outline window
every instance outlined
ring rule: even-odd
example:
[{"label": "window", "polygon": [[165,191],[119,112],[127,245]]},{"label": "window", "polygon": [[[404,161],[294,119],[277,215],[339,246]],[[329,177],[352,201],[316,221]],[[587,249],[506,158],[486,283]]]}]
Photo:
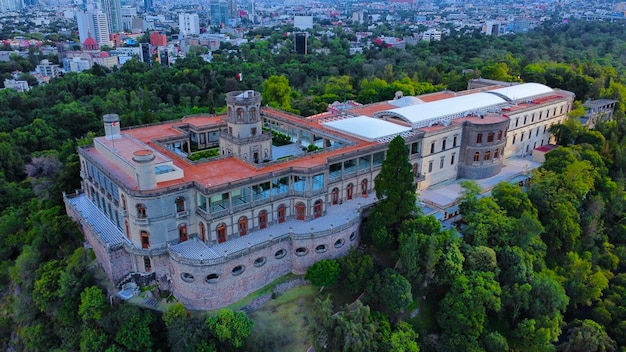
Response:
[{"label": "window", "polygon": [[227,228],[225,224],[223,223],[222,223],[217,226],[216,231],[218,243],[222,243],[226,241],[226,232]]},{"label": "window", "polygon": [[[125,195],[122,194],[121,198],[122,200],[122,207],[125,212],[127,209],[127,203]],[[93,193],[93,189],[92,187],[92,191]]]},{"label": "window", "polygon": [[345,243],[346,242],[342,239],[338,239],[334,244],[334,247],[337,248],[341,248]]},{"label": "window", "polygon": [[492,143],[494,140],[494,136],[496,135],[492,132],[491,132],[489,133],[488,134],[487,141],[488,143]]},{"label": "window", "polygon": [[237,276],[242,274],[245,270],[245,266],[241,265],[237,265],[231,271],[233,276]]},{"label": "window", "polygon": [[445,138],[442,142],[442,151],[446,150],[446,140]]},{"label": "window", "polygon": [[431,173],[433,169],[433,161],[429,161],[428,172]]},{"label": "window", "polygon": [[257,132],[257,128],[256,127],[252,127],[254,128],[251,128],[251,134],[252,136],[256,136]]},{"label": "window", "polygon": [[305,247],[300,247],[295,250],[295,254],[298,256],[303,256],[307,254],[308,253],[308,249]]},{"label": "window", "polygon": [[204,223],[203,222],[199,222],[199,226],[201,239],[204,243],[206,240],[206,228]]},{"label": "window", "polygon": [[237,120],[239,121],[243,121],[243,117],[244,111],[242,108],[238,108],[240,109],[237,109]]},{"label": "window", "polygon": [[278,222],[281,223],[285,222],[286,220],[286,207],[284,204],[280,204],[282,205],[279,205],[277,210],[278,218]]},{"label": "window", "polygon": [[431,154],[434,153],[435,149],[435,142],[432,142],[431,145],[430,152]]},{"label": "window", "polygon": [[518,127],[519,123],[519,119],[518,117],[515,121],[515,127]]},{"label": "window", "polygon": [[193,282],[195,278],[194,277],[192,274],[183,272],[185,273],[181,273],[181,279],[185,282],[189,283]]},{"label": "window", "polygon": [[544,125],[544,128],[543,133],[545,134],[547,129],[547,125]]},{"label": "window", "polygon": [[125,232],[128,239],[131,239],[130,234],[130,229],[129,224],[127,220],[125,220]]},{"label": "window", "polygon": [[148,232],[146,231],[141,231],[140,233],[142,248],[144,249],[148,249],[150,246],[150,236]]},{"label": "window", "polygon": [[206,144],[206,134],[204,133],[200,133],[199,136],[199,143],[202,144]]},{"label": "window", "polygon": [[267,228],[267,211],[263,210],[259,213],[258,217],[259,225],[259,229],[263,229]]},{"label": "window", "polygon": [[453,138],[453,147],[456,147],[457,145],[457,138],[456,134]]},{"label": "window", "polygon": [[150,258],[146,256],[145,258],[144,256],[144,263],[145,271],[147,272],[151,272],[151,262]]},{"label": "window", "polygon": [[188,240],[188,235],[187,226],[186,224],[182,224],[178,227],[179,237],[179,242],[184,242]]},{"label": "window", "polygon": [[217,283],[219,279],[219,274],[214,273],[206,276],[205,281],[205,282],[210,284]]},{"label": "window", "polygon": [[536,135],[537,136],[538,136],[540,128],[537,128]]},{"label": "window", "polygon": [[259,267],[263,266],[266,262],[266,257],[260,257],[256,259],[253,264],[255,267]]},{"label": "window", "polygon": [[450,165],[454,165],[455,158],[455,154],[454,152],[451,156],[451,160]]},{"label": "window", "polygon": [[531,123],[533,123],[535,118],[534,112],[531,116]]},{"label": "window", "polygon": [[322,201],[318,199],[318,200],[315,201],[314,206],[314,218],[318,218],[322,216],[322,210],[323,206]]},{"label": "window", "polygon": [[494,159],[497,159],[499,156],[499,151],[497,148],[494,152]]},{"label": "window", "polygon": [[418,165],[417,163],[413,165],[413,171],[414,177],[417,177],[418,175]]},{"label": "window", "polygon": [[512,145],[515,144],[516,140],[516,135],[513,136]]},{"label": "window", "polygon": [[336,205],[334,204],[338,204],[339,192],[338,188],[334,188],[331,193],[331,204]]},{"label": "window", "polygon": [[490,151],[486,151],[484,155],[484,160],[490,160],[491,156],[491,152]]},{"label": "window", "polygon": [[356,231],[353,231],[349,237],[349,240],[352,241],[356,240],[357,236],[357,235]]},{"label": "window", "polygon": [[367,179],[363,179],[361,182],[361,193],[363,196],[367,195],[368,189],[368,181]]},{"label": "window", "polygon": [[520,141],[521,143],[524,139],[524,133],[521,133]]},{"label": "window", "polygon": [[184,212],[185,210],[185,201],[183,197],[178,197],[175,202],[176,208],[177,213]]},{"label": "window", "polygon": [[352,183],[349,183],[346,190],[346,198],[347,200],[351,200],[353,196],[353,187],[354,187]]},{"label": "window", "polygon": [[296,215],[296,220],[305,220],[306,211],[306,207],[304,203],[300,202],[298,203],[297,203],[295,207]]},{"label": "window", "polygon": [[327,246],[325,244],[321,244],[321,245],[316,246],[315,250],[317,254],[318,253],[323,253],[327,251]]},{"label": "window", "polygon": [[284,257],[287,253],[288,252],[284,249],[281,249],[276,252],[275,253],[275,259],[280,259]]},{"label": "window", "polygon": [[419,147],[418,149],[419,143],[417,142],[415,142],[411,144],[411,154],[418,154],[419,152]]},{"label": "window", "polygon": [[478,133],[477,135],[476,142],[478,144],[482,143],[482,139],[483,135],[482,133]]},{"label": "window", "polygon": [[473,161],[475,162],[479,162],[480,160],[480,154],[479,152],[475,152],[474,155]]},{"label": "window", "polygon": [[444,163],[445,157],[441,157],[440,160],[440,169],[442,169],[444,167]]},{"label": "window", "polygon": [[523,124],[525,125],[527,122],[527,116],[524,116],[524,120]]},{"label": "window", "polygon": [[247,217],[243,216],[239,218],[238,223],[239,236],[243,236],[247,235],[248,229],[248,221]]},{"label": "window", "polygon": [[146,219],[147,217],[147,213],[145,205],[141,204],[139,204],[136,206],[137,212],[137,218],[140,219]]},{"label": "window", "polygon": [[250,108],[249,111],[249,117],[251,120],[255,120],[256,118],[257,113],[256,108]]}]

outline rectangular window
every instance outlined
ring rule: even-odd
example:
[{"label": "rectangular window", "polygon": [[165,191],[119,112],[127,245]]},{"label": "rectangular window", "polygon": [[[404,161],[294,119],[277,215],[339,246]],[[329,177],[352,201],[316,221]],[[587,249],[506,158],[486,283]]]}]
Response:
[{"label": "rectangular window", "polygon": [[245,188],[241,188],[233,190],[231,192],[232,206],[236,206],[248,203],[250,202],[250,198],[251,192],[249,187],[243,187]]},{"label": "rectangular window", "polygon": [[270,194],[270,183],[269,181],[267,182],[252,186],[252,192],[254,200],[257,200],[269,198]]},{"label": "rectangular window", "polygon": [[442,142],[442,151],[446,150],[446,140],[445,138]]},{"label": "rectangular window", "polygon": [[451,156],[451,161],[450,165],[454,165],[455,158],[455,154],[453,153]]},{"label": "rectangular window", "polygon": [[515,144],[516,140],[516,135],[514,135],[512,141],[512,145]]},{"label": "rectangular window", "polygon": [[277,195],[287,193],[288,191],[289,181],[289,177],[286,176],[281,178],[277,178],[272,181],[272,191],[273,195]]},{"label": "rectangular window", "polygon": [[254,128],[251,128],[251,134],[252,136],[256,136],[257,132],[257,128],[256,127],[252,127]]},{"label": "rectangular window", "polygon": [[373,154],[373,160],[372,162],[374,167],[382,165],[383,160],[384,162],[385,157],[385,153],[381,151]]},{"label": "rectangular window", "polygon": [[477,135],[476,142],[478,144],[482,143],[482,135],[483,137],[482,133],[478,133]]},{"label": "rectangular window", "polygon": [[342,164],[340,163],[334,163],[336,164],[331,164],[329,167],[329,178],[331,179],[335,179],[340,177],[341,176]]},{"label": "rectangular window", "polygon": [[356,159],[350,159],[352,160],[348,160],[343,163],[344,175],[353,174],[351,173],[356,173],[357,167],[357,163]]},{"label": "rectangular window", "polygon": [[487,141],[488,143],[492,143],[494,140],[494,133],[488,133]]},{"label": "rectangular window", "polygon": [[197,197],[197,206],[204,211],[208,210],[207,209],[207,205],[206,198],[204,195],[198,194]]},{"label": "rectangular window", "polygon": [[200,139],[199,137],[199,143],[202,144],[206,144],[206,134],[204,133],[200,133],[199,135]]},{"label": "rectangular window", "polygon": [[456,147],[457,145],[457,138],[456,134],[453,138],[453,147]]},{"label": "rectangular window", "polygon": [[292,176],[292,181],[293,179],[292,185],[293,183],[293,189],[296,191],[302,192],[306,190],[306,178],[303,176]]},{"label": "rectangular window", "polygon": [[444,166],[445,157],[441,157],[440,160],[440,168],[441,170]]},{"label": "rectangular window", "polygon": [[432,142],[431,145],[430,152],[431,154],[434,153],[435,149],[435,142]]},{"label": "rectangular window", "polygon": [[415,142],[411,144],[411,154],[418,154],[419,152],[419,142]]},{"label": "rectangular window", "polygon": [[431,173],[433,168],[433,161],[429,161],[428,172]]},{"label": "rectangular window", "polygon": [[524,140],[524,133],[521,133],[520,142]]},{"label": "rectangular window", "polygon": [[371,166],[371,155],[366,155],[358,158],[358,170],[369,170]]},{"label": "rectangular window", "polygon": [[323,174],[314,175],[312,178],[312,189],[313,191],[320,190],[324,188],[324,174],[322,173]]}]

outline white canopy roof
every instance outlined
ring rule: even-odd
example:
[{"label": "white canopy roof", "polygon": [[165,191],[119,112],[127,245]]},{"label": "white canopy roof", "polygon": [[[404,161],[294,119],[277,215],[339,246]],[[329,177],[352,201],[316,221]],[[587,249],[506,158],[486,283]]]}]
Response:
[{"label": "white canopy roof", "polygon": [[441,123],[448,122],[455,118],[461,117],[474,112],[478,113],[508,105],[506,100],[497,95],[482,92],[473,94],[459,96],[426,103],[408,106],[374,113],[374,117],[391,116],[395,116],[408,122],[415,128],[431,126],[435,123]]},{"label": "white canopy roof", "polygon": [[402,133],[411,131],[411,127],[404,126],[391,122],[364,116],[359,116],[355,117],[352,117],[340,119],[332,121],[322,122],[326,127],[364,140],[373,141],[387,137],[395,136]]},{"label": "white canopy roof", "polygon": [[500,95],[510,101],[522,100],[550,93],[554,93],[554,90],[551,88],[542,84],[536,83],[527,83],[523,84],[515,85],[510,86],[489,91],[489,93]]}]

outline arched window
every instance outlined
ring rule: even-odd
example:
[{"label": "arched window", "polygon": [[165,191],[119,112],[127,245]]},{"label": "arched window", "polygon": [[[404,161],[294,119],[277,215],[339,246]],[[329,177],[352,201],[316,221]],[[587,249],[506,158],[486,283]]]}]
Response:
[{"label": "arched window", "polygon": [[136,207],[137,211],[137,218],[140,219],[146,219],[147,217],[147,211],[146,206],[142,204],[138,204]]},{"label": "arched window", "polygon": [[182,224],[178,226],[179,238],[179,242],[184,242],[188,240],[188,235],[187,226],[186,224]]},{"label": "arched window", "polygon": [[490,160],[491,158],[491,151],[486,151],[484,155],[484,160]]},{"label": "arched window", "polygon": [[478,144],[482,143],[482,139],[483,135],[482,133],[478,133],[477,136],[476,143]]},{"label": "arched window", "polygon": [[338,204],[339,192],[338,188],[334,188],[331,193],[331,202],[333,205]]},{"label": "arched window", "polygon": [[244,110],[242,108],[238,108],[237,111],[237,121],[243,121]]},{"label": "arched window", "polygon": [[248,231],[248,221],[247,217],[243,216],[239,218],[238,223],[239,234],[240,236],[244,236],[247,235]]},{"label": "arched window", "polygon": [[175,201],[176,207],[176,211],[177,213],[184,212],[185,210],[185,199],[182,197],[178,197]]},{"label": "arched window", "polygon": [[299,220],[305,220],[306,211],[306,207],[304,203],[300,202],[298,203],[297,203],[295,207],[296,215],[296,219]]},{"label": "arched window", "polygon": [[222,243],[226,241],[226,225],[223,223],[221,223],[217,226],[216,231],[218,243]]},{"label": "arched window", "polygon": [[121,195],[122,204],[122,208],[125,212],[127,209],[127,203],[126,198],[124,194]]},{"label": "arched window", "polygon": [[204,243],[206,240],[206,228],[204,223],[203,222],[199,222],[199,226],[201,239]]},{"label": "arched window", "polygon": [[249,109],[249,116],[250,120],[255,120],[256,118],[257,111],[256,108],[253,107]]},{"label": "arched window", "polygon": [[285,222],[286,220],[286,207],[284,204],[280,204],[282,205],[279,205],[277,210],[278,218],[278,222],[281,223]]},{"label": "arched window", "polygon": [[146,231],[141,231],[140,234],[141,240],[141,244],[143,249],[148,249],[150,246],[150,236],[148,232]]},{"label": "arched window", "polygon": [[499,132],[498,130],[497,139],[499,141],[502,139],[503,133],[501,130]]},{"label": "arched window", "polygon": [[366,195],[368,191],[368,181],[367,179],[363,179],[361,182],[361,193],[362,195]]},{"label": "arched window", "polygon": [[496,135],[492,132],[490,132],[489,134],[488,132],[487,141],[488,143],[492,143],[494,140],[494,136]]},{"label": "arched window", "polygon": [[354,187],[352,183],[349,183],[346,190],[346,198],[347,200],[351,200],[353,197],[353,189]]},{"label": "arched window", "polygon": [[263,210],[259,213],[258,217],[259,225],[259,229],[263,229],[267,228],[267,211]]},{"label": "arched window", "polygon": [[315,201],[314,206],[314,218],[318,218],[322,216],[323,206],[322,201],[318,199],[318,200]]},{"label": "arched window", "polygon": [[498,158],[499,156],[499,149],[495,149],[497,150],[494,150],[494,159]]},{"label": "arched window", "polygon": [[474,155],[473,161],[475,162],[479,162],[480,160],[480,154],[479,152],[475,152]]}]

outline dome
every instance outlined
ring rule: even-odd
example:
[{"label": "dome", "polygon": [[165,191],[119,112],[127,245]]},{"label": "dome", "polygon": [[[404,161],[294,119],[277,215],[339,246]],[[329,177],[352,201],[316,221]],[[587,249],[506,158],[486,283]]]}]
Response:
[{"label": "dome", "polygon": [[83,49],[86,50],[98,50],[99,48],[97,41],[93,38],[92,37],[88,37],[84,42],[83,45]]},{"label": "dome", "polygon": [[100,53],[100,58],[107,58],[111,56],[106,52],[105,53],[104,51]]}]

